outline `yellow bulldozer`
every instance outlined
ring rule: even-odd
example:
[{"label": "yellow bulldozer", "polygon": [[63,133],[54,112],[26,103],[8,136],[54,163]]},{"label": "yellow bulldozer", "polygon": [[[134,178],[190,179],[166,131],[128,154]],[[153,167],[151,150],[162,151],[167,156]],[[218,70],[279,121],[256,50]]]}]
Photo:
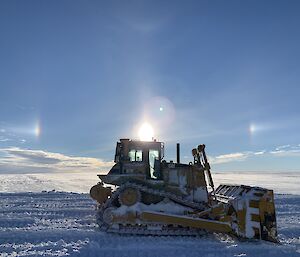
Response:
[{"label": "yellow bulldozer", "polygon": [[98,175],[101,181],[90,189],[90,196],[98,202],[97,221],[101,230],[123,234],[160,235],[197,235],[210,232],[226,233],[244,239],[259,239],[276,242],[277,238],[276,218],[273,191],[265,188],[242,185],[220,185],[215,189],[209,165],[205,151],[205,145],[202,144],[192,150],[193,161],[188,164],[180,163],[180,145],[177,144],[177,162],[164,160],[164,143],[156,141],[144,141],[125,139],[120,139],[116,146],[115,163],[107,175]]}]

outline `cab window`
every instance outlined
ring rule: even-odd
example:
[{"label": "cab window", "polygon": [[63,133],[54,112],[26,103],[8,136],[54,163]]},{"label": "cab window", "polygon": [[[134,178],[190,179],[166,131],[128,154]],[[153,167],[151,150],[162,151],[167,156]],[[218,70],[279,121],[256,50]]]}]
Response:
[{"label": "cab window", "polygon": [[132,162],[142,162],[142,150],[137,150],[133,149],[129,151],[129,160]]},{"label": "cab window", "polygon": [[150,173],[150,177],[154,179],[158,179],[157,178],[154,174],[154,170],[155,172],[154,168],[155,160],[158,159],[159,159],[159,151],[157,150],[149,150],[149,157]]}]

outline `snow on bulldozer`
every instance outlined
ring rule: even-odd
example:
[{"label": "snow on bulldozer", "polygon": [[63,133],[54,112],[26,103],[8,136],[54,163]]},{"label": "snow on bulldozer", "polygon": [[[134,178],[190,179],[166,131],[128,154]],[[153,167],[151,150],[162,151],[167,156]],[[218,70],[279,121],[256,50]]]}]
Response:
[{"label": "snow on bulldozer", "polygon": [[260,239],[275,242],[277,241],[277,234],[275,210],[273,191],[265,188],[242,185],[220,185],[215,189],[209,165],[203,144],[192,150],[193,161],[188,164],[180,163],[179,143],[177,146],[177,162],[164,160],[164,143],[156,141],[145,141],[122,139],[116,145],[115,164],[106,175],[98,175],[101,181],[90,189],[90,196],[98,202],[97,215],[97,222],[101,230],[123,234],[160,235],[197,235],[212,232],[226,233],[241,239]]}]

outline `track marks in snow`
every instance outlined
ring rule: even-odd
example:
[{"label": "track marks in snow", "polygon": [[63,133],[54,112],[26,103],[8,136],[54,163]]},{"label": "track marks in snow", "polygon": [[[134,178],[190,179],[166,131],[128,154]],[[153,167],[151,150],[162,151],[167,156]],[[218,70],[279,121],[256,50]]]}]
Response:
[{"label": "track marks in snow", "polygon": [[300,208],[299,204],[300,196],[282,195],[276,195],[276,202],[279,232],[282,245],[278,245],[267,242],[242,242],[223,234],[213,234],[200,237],[163,237],[141,236],[122,236],[100,232],[95,223],[95,205],[88,195],[52,191],[39,193],[15,193],[11,194],[5,193],[0,194],[0,257],[17,256],[99,256],[119,257],[123,256],[134,257],[144,257],[203,256],[209,257],[220,256],[271,256],[276,257],[287,256],[291,257],[300,256],[300,244],[299,240],[300,232],[300,225],[299,218]]},{"label": "track marks in snow", "polygon": [[81,248],[88,243],[88,240],[83,241],[79,240],[75,242],[68,243],[63,240],[60,240],[56,242],[46,241],[48,242],[41,242],[37,244],[30,243],[20,244],[14,244],[8,243],[2,246],[6,248],[6,252],[0,254],[1,257],[16,256],[63,256],[75,254],[79,253]]}]

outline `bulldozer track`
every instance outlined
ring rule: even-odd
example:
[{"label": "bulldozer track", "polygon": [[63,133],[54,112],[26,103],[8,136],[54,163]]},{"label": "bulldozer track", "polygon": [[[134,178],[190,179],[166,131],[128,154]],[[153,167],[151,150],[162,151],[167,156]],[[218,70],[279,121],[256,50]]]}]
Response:
[{"label": "bulldozer track", "polygon": [[132,235],[136,234],[141,235],[148,235],[179,236],[196,236],[205,234],[204,230],[196,229],[187,227],[173,226],[169,226],[156,223],[138,225],[124,224],[115,224],[111,225],[107,224],[103,221],[102,217],[104,210],[110,207],[113,207],[113,202],[118,199],[121,192],[126,188],[130,187],[138,190],[142,192],[157,195],[166,198],[168,198],[176,203],[199,210],[203,210],[206,206],[204,204],[200,203],[191,202],[171,193],[166,192],[162,190],[150,188],[144,185],[137,184],[137,183],[128,182],[118,188],[112,195],[103,205],[99,207],[97,215],[97,223],[102,231],[115,233]]}]

